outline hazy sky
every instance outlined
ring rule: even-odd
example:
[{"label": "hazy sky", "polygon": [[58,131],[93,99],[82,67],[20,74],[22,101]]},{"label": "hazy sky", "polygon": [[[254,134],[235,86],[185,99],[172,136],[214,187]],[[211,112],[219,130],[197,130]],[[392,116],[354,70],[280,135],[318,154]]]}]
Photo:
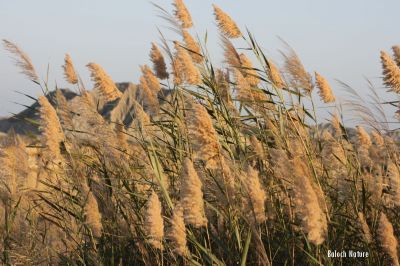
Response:
[{"label": "hazy sky", "polygon": [[[220,53],[221,47],[216,34],[216,26],[213,18],[212,3],[216,4],[231,15],[242,29],[249,28],[270,57],[280,64],[281,58],[278,49],[284,48],[277,36],[283,38],[295,49],[310,72],[317,70],[329,80],[335,90],[341,89],[334,79],[339,79],[353,85],[362,95],[366,90],[364,76],[381,86],[379,78],[381,74],[379,51],[383,49],[388,51],[393,44],[400,44],[400,28],[398,24],[400,0],[273,0],[185,0],[196,25],[196,32],[202,37],[207,30],[209,34],[209,49],[217,61],[221,59]],[[61,68],[65,52],[69,52],[79,73],[84,79],[87,87],[91,87],[88,71],[85,66],[89,61],[99,63],[115,81],[137,81],[140,64],[149,63],[148,54],[151,42],[159,40],[157,26],[161,27],[163,32],[168,32],[167,23],[158,17],[159,11],[146,0],[123,0],[118,1],[94,0],[71,0],[65,1],[43,0],[28,1],[16,0],[0,0],[0,39],[7,39],[16,43],[29,54],[40,77],[45,79],[47,66],[50,63],[50,84],[65,87]],[[40,89],[21,75],[6,51],[1,48],[0,53],[0,116],[20,111],[23,107],[15,103],[28,103],[27,99],[13,91],[20,91],[36,97],[40,94]],[[172,10],[171,1],[153,0],[168,10]],[[175,37],[169,32],[170,39]]]}]

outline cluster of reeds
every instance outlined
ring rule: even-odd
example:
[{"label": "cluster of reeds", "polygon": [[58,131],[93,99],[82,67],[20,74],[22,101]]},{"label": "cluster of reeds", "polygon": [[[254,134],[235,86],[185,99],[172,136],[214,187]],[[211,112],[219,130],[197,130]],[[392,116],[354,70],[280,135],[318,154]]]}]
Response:
[{"label": "cluster of reeds", "polygon": [[[230,16],[215,5],[214,10],[226,59],[225,68],[217,68],[209,57],[205,45],[192,35],[193,21],[182,0],[174,0],[174,15],[162,9],[163,14],[177,29],[180,39],[172,42],[162,39],[162,47],[152,44],[150,56],[154,68],[143,65],[140,81],[121,90],[98,64],[87,64],[94,82],[94,90],[85,90],[70,56],[66,54],[64,67],[66,80],[80,92],[73,99],[67,100],[61,90],[49,91],[46,83],[40,81],[28,56],[12,42],[4,41],[5,47],[16,56],[17,64],[28,77],[43,88],[44,95],[38,98],[39,120],[30,122],[39,125],[40,134],[19,136],[13,132],[1,139],[0,154],[0,214],[0,243],[2,264],[11,265],[252,265],[336,265],[339,259],[327,258],[328,250],[356,250],[368,252],[368,257],[355,259],[348,258],[349,262],[376,265],[399,265],[398,245],[400,218],[400,200],[399,143],[385,127],[375,124],[372,132],[359,125],[352,135],[338,116],[340,110],[331,87],[323,76],[315,72],[315,80],[306,70],[293,50],[284,55],[284,66],[281,70],[262,50],[250,33],[245,36]],[[398,95],[400,86],[400,49],[394,47],[395,58],[382,51],[383,83]],[[333,114],[328,126],[323,127],[317,122],[314,87]],[[247,44],[246,54],[237,52],[234,43]]]}]

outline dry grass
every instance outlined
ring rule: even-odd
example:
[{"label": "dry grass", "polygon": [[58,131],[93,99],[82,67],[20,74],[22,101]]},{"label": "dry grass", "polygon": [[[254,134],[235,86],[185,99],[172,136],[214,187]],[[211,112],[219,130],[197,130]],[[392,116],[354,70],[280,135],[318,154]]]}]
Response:
[{"label": "dry grass", "polygon": [[[212,64],[205,45],[190,36],[191,16],[182,1],[174,1],[175,15],[167,18],[182,28],[177,33],[186,43],[163,41],[166,58],[153,42],[150,56],[155,67],[142,66],[142,75],[138,86],[130,86],[122,93],[100,66],[93,63],[88,64],[94,83],[94,90],[86,92],[67,54],[64,67],[67,81],[77,87],[80,94],[68,101],[59,90],[39,96],[40,135],[17,136],[13,131],[0,138],[0,238],[1,260],[4,265],[307,265],[337,265],[341,260],[328,258],[328,250],[357,250],[370,253],[367,258],[346,258],[345,264],[379,265],[399,265],[397,241],[400,233],[400,203],[399,142],[385,125],[371,132],[360,125],[356,131],[344,127],[331,86],[318,72],[314,81],[292,50],[285,57],[283,72],[263,52],[251,35],[244,36],[234,21],[218,7],[213,6],[225,50],[227,69],[221,69]],[[398,97],[399,77],[398,50],[396,46],[394,60],[388,53],[382,53],[383,83],[390,88],[392,97]],[[17,56],[22,72],[47,91],[47,85],[40,82],[28,56],[12,42],[4,41],[5,48]],[[318,126],[313,94],[314,82],[322,99],[333,114],[329,126]],[[240,54],[228,38],[238,38],[241,47],[247,46],[246,54]]]}]

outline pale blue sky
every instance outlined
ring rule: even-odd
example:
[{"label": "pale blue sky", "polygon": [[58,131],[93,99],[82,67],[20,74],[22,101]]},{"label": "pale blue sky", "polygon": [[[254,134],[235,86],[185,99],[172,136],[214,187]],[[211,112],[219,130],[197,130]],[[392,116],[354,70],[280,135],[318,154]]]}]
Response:
[{"label": "pale blue sky", "polygon": [[[281,58],[277,50],[283,47],[277,36],[283,37],[297,52],[310,72],[317,70],[329,80],[336,91],[340,89],[334,80],[339,79],[353,85],[362,95],[366,90],[364,75],[380,86],[380,75],[379,50],[389,50],[392,45],[400,43],[400,29],[398,25],[398,12],[400,8],[400,1],[396,0],[273,0],[212,0],[186,0],[187,5],[192,14],[198,32],[202,37],[207,29],[210,36],[209,48],[216,61],[220,60],[220,46],[212,13],[212,3],[216,4],[231,15],[242,29],[248,27],[254,34],[269,56],[280,64]],[[149,63],[148,54],[151,42],[160,40],[156,27],[166,25],[165,21],[157,17],[158,12],[148,0],[122,0],[118,1],[94,0],[73,0],[65,1],[43,0],[28,1],[16,0],[0,0],[0,38],[15,42],[30,55],[40,77],[45,78],[47,65],[50,64],[50,80],[52,85],[56,80],[60,87],[67,86],[63,79],[61,67],[65,52],[69,52],[79,73],[85,80],[87,87],[91,86],[85,65],[92,61],[101,64],[115,81],[137,81],[140,64]],[[17,90],[35,96],[40,95],[40,89],[20,75],[6,51],[1,48],[0,53],[0,116],[23,109],[13,102],[24,103],[30,102],[13,91]],[[171,1],[154,0],[154,2],[172,11]],[[172,38],[174,34],[166,34]]]}]

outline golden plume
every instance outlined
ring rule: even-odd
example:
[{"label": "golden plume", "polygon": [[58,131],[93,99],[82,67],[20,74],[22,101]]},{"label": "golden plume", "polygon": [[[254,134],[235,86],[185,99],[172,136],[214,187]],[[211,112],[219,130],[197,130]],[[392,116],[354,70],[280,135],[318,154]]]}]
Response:
[{"label": "golden plume", "polygon": [[187,246],[186,233],[185,223],[184,222],[183,211],[182,207],[178,204],[174,209],[173,214],[173,216],[171,220],[171,226],[168,235],[169,239],[172,241],[174,248],[174,252],[184,257],[188,255],[189,253]]},{"label": "golden plume", "polygon": [[65,56],[65,60],[64,58],[65,63],[63,66],[64,72],[65,80],[71,84],[77,84],[78,82],[78,78],[71,58],[69,54],[67,53]]},{"label": "golden plume", "polygon": [[270,61],[268,61],[268,75],[270,80],[275,87],[279,89],[286,87],[286,85],[279,70],[276,66],[275,64]]},{"label": "golden plume", "polygon": [[368,225],[362,212],[358,212],[358,217],[359,227],[360,227],[362,231],[362,235],[365,241],[365,242],[370,243],[372,242],[372,236]]},{"label": "golden plume", "polygon": [[400,67],[400,45],[396,45],[392,47],[393,52],[396,64]]},{"label": "golden plume", "polygon": [[60,143],[64,141],[64,136],[60,122],[57,116],[56,111],[45,96],[39,96],[38,100],[40,107],[40,115],[41,123],[40,129],[42,133],[42,145],[44,146],[43,155],[46,160],[59,162],[62,158],[60,151]]},{"label": "golden plume", "polygon": [[146,82],[147,83],[149,88],[152,92],[156,94],[161,90],[161,86],[159,81],[157,77],[150,68],[150,67],[146,65],[142,65],[144,66],[141,66],[141,70],[144,78],[145,78]]},{"label": "golden plume", "polygon": [[15,62],[17,66],[21,69],[21,73],[27,76],[28,78],[36,83],[39,83],[39,79],[37,75],[31,60],[27,54],[15,44],[7,40],[3,39],[3,44],[6,50],[7,50],[15,56]]},{"label": "golden plume", "polygon": [[186,48],[189,50],[190,55],[195,63],[201,63],[203,62],[203,58],[200,46],[199,45],[193,38],[188,31],[184,30],[183,29],[182,33]]},{"label": "golden plume", "polygon": [[380,243],[380,244],[385,252],[389,257],[391,260],[391,264],[397,266],[399,266],[399,260],[397,250],[398,243],[396,238],[394,234],[393,226],[384,213],[381,213],[378,226],[378,239]]},{"label": "golden plume", "polygon": [[335,97],[332,92],[332,90],[329,84],[326,79],[319,74],[320,73],[315,72],[316,84],[316,85],[319,90],[319,94],[322,100],[326,103],[331,103],[336,101]]},{"label": "golden plume", "polygon": [[382,51],[381,52],[381,60],[383,71],[383,84],[391,89],[389,90],[400,94],[400,69],[393,60],[386,52]]},{"label": "golden plume", "polygon": [[194,64],[187,50],[183,48],[179,42],[175,41],[175,47],[176,51],[175,56],[173,62],[174,75],[175,81],[174,79],[175,84],[180,84],[186,82],[191,85],[197,85],[202,82],[200,73]]},{"label": "golden plume", "polygon": [[89,63],[87,66],[91,72],[91,77],[92,79],[95,83],[95,89],[98,89],[103,97],[104,97],[106,101],[113,101],[121,97],[123,95],[122,94],[116,86],[112,79],[108,76],[101,66],[95,63]]},{"label": "golden plume", "polygon": [[253,65],[249,58],[243,53],[240,54],[240,58],[241,64],[240,69],[243,75],[246,79],[249,84],[254,87],[258,85],[260,82],[260,80],[256,70],[255,70]]},{"label": "golden plume", "polygon": [[190,103],[188,107],[188,126],[190,138],[194,153],[194,158],[197,160],[201,160],[205,162],[207,168],[214,169],[218,169],[218,158],[220,154],[220,148],[218,139],[218,135],[215,129],[214,129],[212,120],[207,111],[201,104],[195,103]]},{"label": "golden plume", "polygon": [[174,0],[174,5],[176,9],[175,12],[174,11],[176,17],[181,23],[182,28],[189,28],[193,26],[193,24],[191,16],[188,10],[183,1],[184,0]]},{"label": "golden plume", "polygon": [[184,162],[183,169],[181,176],[181,201],[185,222],[192,225],[198,228],[207,225],[207,220],[205,216],[204,207],[202,187],[201,181],[195,169],[194,168],[193,163],[189,158],[185,158]]},{"label": "golden plume", "polygon": [[170,76],[169,75],[167,71],[166,64],[163,56],[157,45],[154,43],[152,43],[152,47],[150,53],[150,58],[153,64],[153,69],[155,72],[158,78],[162,80],[166,79]]},{"label": "golden plume", "polygon": [[214,14],[219,28],[222,33],[227,37],[230,38],[237,38],[242,36],[242,34],[240,30],[236,24],[228,14],[227,14],[214,4],[213,6],[214,10]]},{"label": "golden plume", "polygon": [[162,212],[161,203],[156,193],[153,191],[146,205],[145,218],[144,227],[146,234],[147,238],[147,242],[155,248],[163,250],[163,246],[162,242],[164,234],[164,224],[161,212]]},{"label": "golden plume", "polygon": [[259,178],[258,172],[253,167],[249,166],[247,167],[246,176],[242,179],[246,189],[246,198],[243,210],[248,218],[254,223],[261,223],[266,220],[265,212],[265,208],[266,194],[261,185]]}]

